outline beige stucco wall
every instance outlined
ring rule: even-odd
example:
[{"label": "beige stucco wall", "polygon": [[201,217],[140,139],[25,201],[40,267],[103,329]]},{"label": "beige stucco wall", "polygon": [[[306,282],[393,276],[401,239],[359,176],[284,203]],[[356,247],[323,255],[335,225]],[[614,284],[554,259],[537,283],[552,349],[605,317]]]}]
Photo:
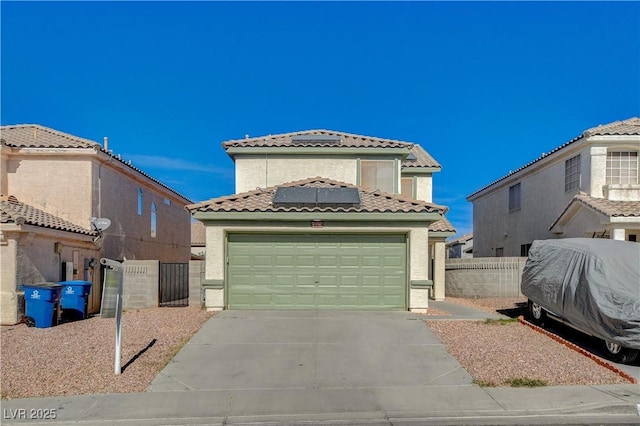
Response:
[{"label": "beige stucco wall", "polygon": [[[112,160],[104,164],[97,162],[93,162],[93,202],[94,208],[92,216],[109,218],[112,222],[110,227],[104,231],[103,256],[116,260],[159,260],[165,262],[189,262],[191,253],[190,228],[190,213],[184,209],[184,202],[174,194],[147,180],[133,175],[125,174],[126,170],[121,164]],[[157,210],[157,233],[155,239],[151,235],[151,203],[155,203]],[[141,187],[143,194],[143,213],[138,216],[138,191]],[[170,205],[165,204],[165,199],[170,200]]]},{"label": "beige stucco wall", "polygon": [[[52,149],[30,149],[23,153],[15,150],[8,153],[3,151],[4,163],[1,172],[7,187],[7,195],[14,195],[21,201],[87,229],[91,227],[90,217],[106,217],[112,221],[111,227],[105,231],[102,255],[116,260],[129,259],[156,259],[168,262],[188,262],[190,258],[190,213],[183,208],[187,201],[114,159],[92,150]],[[157,205],[157,236],[152,239],[150,214],[152,201]],[[144,207],[142,216],[137,215],[137,188],[143,188]],[[171,205],[165,204],[166,199]]]},{"label": "beige stucco wall", "polygon": [[422,175],[416,176],[415,183],[416,181],[416,199],[428,202],[432,202],[432,194],[433,190],[432,183],[432,174]]},{"label": "beige stucco wall", "polygon": [[[292,222],[288,223],[268,222],[253,222],[249,224],[240,222],[230,222],[222,224],[215,222],[205,222],[206,236],[205,282],[225,281],[226,249],[226,234],[236,232],[261,232],[266,233],[289,232],[320,233],[328,234],[335,233],[403,233],[408,235],[408,273],[407,280],[427,280],[429,276],[428,245],[428,229],[421,227],[412,227],[400,224],[396,225],[391,225],[387,223],[333,223],[325,221],[325,228],[311,229],[308,222]],[[205,289],[205,307],[210,310],[221,309],[224,305],[224,290],[214,289]],[[428,299],[425,295],[423,289],[409,289],[409,305],[412,310],[426,309],[428,305]]]},{"label": "beige stucco wall", "polygon": [[[25,226],[22,232],[3,232],[3,240],[0,246],[0,253],[2,265],[0,289],[2,293],[2,311],[1,318],[2,324],[13,324],[21,320],[21,312],[17,311],[19,307],[18,296],[23,293],[17,289],[20,285],[36,284],[46,282],[58,282],[62,280],[87,280],[93,283],[89,299],[89,312],[93,313],[98,310],[100,301],[100,280],[93,277],[97,272],[96,268],[84,271],[84,259],[98,258],[98,253],[94,248],[90,238],[66,232],[47,230],[35,227]],[[72,263],[75,274],[71,276],[65,276],[63,272],[65,262]]]},{"label": "beige stucco wall", "polygon": [[90,159],[86,157],[67,155],[56,155],[55,151],[41,150],[40,155],[19,155],[11,156],[7,161],[7,167],[1,171],[6,174],[8,195],[13,195],[20,201],[45,211],[80,226],[89,228],[89,219],[92,214],[91,202],[92,196],[92,164]]},{"label": "beige stucco wall", "polygon": [[[392,157],[360,156],[325,156],[279,155],[259,156],[235,155],[236,188],[234,192],[239,193],[309,178],[314,177],[322,177],[356,185],[358,184],[358,159],[365,160],[390,159]],[[432,174],[416,175],[416,189],[417,199],[432,202]],[[398,194],[400,190],[400,177],[410,176],[411,174],[402,174],[399,160],[396,158],[398,174],[396,177]]]},{"label": "beige stucco wall", "polygon": [[276,156],[272,155],[260,157],[238,155],[235,159],[236,181],[236,193],[244,192],[313,177],[322,177],[353,184],[357,184],[357,159],[353,157],[328,157],[294,156]]},{"label": "beige stucco wall", "polygon": [[[65,278],[62,274],[63,262],[73,262],[76,273],[72,279],[88,279],[94,283],[89,298],[89,313],[98,312],[101,301],[101,281],[98,267],[84,272],[84,258],[139,259],[187,263],[190,258],[190,213],[183,208],[188,201],[114,158],[92,149],[12,149],[2,146],[0,169],[0,185],[3,195],[13,195],[20,201],[89,230],[91,217],[106,217],[113,223],[105,232],[99,245],[95,245],[89,236],[37,227],[17,237],[14,251],[6,237],[2,247],[3,265],[2,278],[2,323],[16,321],[18,303],[13,299],[18,285],[49,281],[58,281]],[[151,202],[157,206],[157,236],[151,237]],[[137,216],[137,189],[142,187],[144,198],[143,215]]]},{"label": "beige stucco wall", "polygon": [[18,242],[14,236],[2,232],[0,243],[0,325],[9,325],[14,324],[19,321],[18,305],[16,284],[16,269]]}]

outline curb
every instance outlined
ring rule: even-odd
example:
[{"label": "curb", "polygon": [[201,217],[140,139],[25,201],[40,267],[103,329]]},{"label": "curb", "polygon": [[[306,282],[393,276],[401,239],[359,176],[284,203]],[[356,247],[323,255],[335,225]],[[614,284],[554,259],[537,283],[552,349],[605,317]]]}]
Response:
[{"label": "curb", "polygon": [[574,344],[540,327],[525,320],[522,315],[517,318],[519,322],[545,335],[571,349],[591,359],[598,364],[612,371],[633,384],[638,384],[638,380],[606,361]]}]

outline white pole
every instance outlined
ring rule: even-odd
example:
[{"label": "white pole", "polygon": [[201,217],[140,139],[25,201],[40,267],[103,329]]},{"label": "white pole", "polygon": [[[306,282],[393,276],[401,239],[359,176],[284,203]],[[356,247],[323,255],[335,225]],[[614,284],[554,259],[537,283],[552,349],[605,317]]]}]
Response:
[{"label": "white pole", "polygon": [[[116,320],[115,353],[115,374],[117,375],[121,374],[121,341],[122,319],[122,299],[121,292],[120,290],[116,300]],[[122,285],[120,280],[119,288]]]},{"label": "white pole", "polygon": [[[108,274],[110,272],[117,273],[117,291],[115,299],[115,317],[116,321],[115,344],[115,354],[114,371],[116,375],[121,375],[121,339],[122,329],[123,291],[123,270],[122,263],[108,259],[103,258],[99,261],[104,265],[112,269],[113,271],[108,270],[104,273]],[[104,291],[103,294],[103,304],[105,303],[104,296]]]}]

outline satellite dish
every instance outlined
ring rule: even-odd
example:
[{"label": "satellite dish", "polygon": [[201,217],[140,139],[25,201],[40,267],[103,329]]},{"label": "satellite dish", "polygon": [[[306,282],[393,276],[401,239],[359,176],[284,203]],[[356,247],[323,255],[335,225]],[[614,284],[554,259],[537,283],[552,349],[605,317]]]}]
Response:
[{"label": "satellite dish", "polygon": [[93,217],[89,219],[91,223],[92,223],[96,230],[100,232],[103,231],[108,228],[111,224],[111,223],[110,219],[106,218],[97,218]]}]

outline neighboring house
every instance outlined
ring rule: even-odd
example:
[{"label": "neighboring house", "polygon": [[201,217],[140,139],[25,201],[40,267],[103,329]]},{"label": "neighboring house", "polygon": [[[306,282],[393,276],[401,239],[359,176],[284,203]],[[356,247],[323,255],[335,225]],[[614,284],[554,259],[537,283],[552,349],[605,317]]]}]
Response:
[{"label": "neighboring house", "polygon": [[[2,198],[2,219],[0,223],[1,287],[2,309],[1,324],[10,324],[20,320],[18,285],[77,279],[86,279],[93,282],[89,303],[90,312],[98,312],[100,305],[101,289],[100,258],[154,260],[165,262],[188,262],[190,258],[190,215],[183,207],[191,201],[113,154],[96,142],[37,125],[0,126],[0,191]],[[99,233],[90,218],[108,218],[111,222],[110,227]]]},{"label": "neighboring house", "polygon": [[421,146],[411,143],[323,130],[314,130],[224,142],[223,147],[236,164],[236,195],[217,198],[187,207],[206,226],[205,303],[208,308],[349,308],[426,310],[430,290],[438,300],[444,298],[444,240],[456,232],[444,216],[446,208],[432,203],[432,175],[442,168]]},{"label": "neighboring house", "polygon": [[446,243],[447,257],[451,259],[458,258],[473,258],[473,233],[468,233],[470,234],[465,234],[460,237]]},{"label": "neighboring house", "polygon": [[202,222],[197,221],[191,223],[191,260],[203,260],[205,253],[205,228]]},{"label": "neighboring house", "polygon": [[640,187],[639,183],[640,118],[636,117],[588,129],[579,136],[467,197],[473,205],[474,257],[506,256],[526,256],[533,240],[571,237],[610,238],[620,240],[637,241],[640,233]]}]

